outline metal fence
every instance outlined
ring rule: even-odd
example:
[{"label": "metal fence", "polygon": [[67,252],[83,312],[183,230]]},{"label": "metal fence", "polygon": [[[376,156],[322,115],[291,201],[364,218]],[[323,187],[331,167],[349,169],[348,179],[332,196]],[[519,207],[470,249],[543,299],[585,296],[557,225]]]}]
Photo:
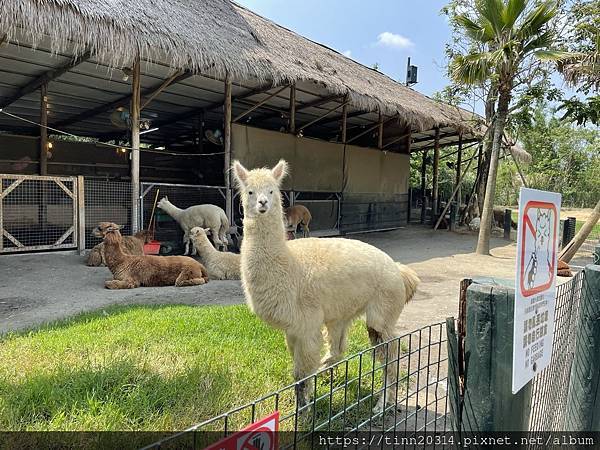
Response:
[{"label": "metal fence", "polygon": [[564,422],[566,416],[567,400],[569,381],[575,351],[579,311],[582,292],[585,288],[584,271],[579,271],[573,278],[557,287],[555,310],[555,328],[553,340],[553,350],[550,364],[533,379],[530,421],[529,430],[534,431],[558,431],[567,429]]},{"label": "metal fence", "polygon": [[78,229],[77,224],[77,177],[61,177],[14,175],[0,175],[0,253],[64,249],[75,248],[77,244]]},{"label": "metal fence", "polygon": [[340,230],[344,233],[354,233],[366,231],[372,231],[392,229],[404,226],[408,223],[408,194],[375,194],[343,193],[341,201],[342,201],[340,217]]},{"label": "metal fence", "polygon": [[84,183],[84,194],[85,232],[85,248],[90,249],[102,241],[100,239],[92,235],[92,230],[100,222],[114,222],[124,227],[122,231],[124,235],[130,235],[132,230],[131,209],[132,198],[131,183],[126,182],[101,179],[85,178]]},{"label": "metal fence", "polygon": [[[279,410],[280,426],[279,448],[312,448],[321,447],[315,436],[320,432],[338,432],[343,436],[352,437],[359,433],[388,432],[401,432],[407,436],[424,431],[438,432],[446,431],[450,423],[448,419],[446,334],[445,323],[438,323],[420,329],[351,356],[332,366],[322,370],[306,379],[311,387],[312,400],[301,408],[295,397],[296,383],[262,397],[251,403],[234,409],[146,447],[148,449],[171,448],[203,448],[257,420]],[[380,412],[373,411],[379,396],[395,390],[394,402]],[[389,387],[384,380],[384,369],[398,374],[396,382]],[[375,360],[375,352],[382,350],[388,356],[384,364]],[[391,358],[387,350],[396,344],[400,346],[399,356]]]},{"label": "metal fence", "polygon": [[335,235],[339,234],[340,228],[340,220],[341,194],[334,192],[301,192],[297,191],[292,193],[293,197],[293,204],[299,204],[307,207],[311,213],[312,218],[310,225],[311,235]]}]

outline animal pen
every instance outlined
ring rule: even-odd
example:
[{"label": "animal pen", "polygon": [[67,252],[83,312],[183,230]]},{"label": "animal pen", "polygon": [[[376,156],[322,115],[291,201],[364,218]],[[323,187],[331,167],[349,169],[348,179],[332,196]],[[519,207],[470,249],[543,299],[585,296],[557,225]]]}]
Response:
[{"label": "animal pen", "polygon": [[[600,326],[597,319],[600,315],[600,266],[590,266],[557,287],[552,362],[515,396],[510,391],[510,352],[497,351],[512,346],[512,307],[515,291],[489,279],[465,280],[461,283],[460,316],[419,329],[351,356],[309,377],[313,385],[312,400],[302,408],[295,400],[295,384],[267,394],[247,405],[243,405],[146,446],[145,449],[177,448],[204,448],[277,411],[279,415],[279,448],[321,448],[328,445],[327,438],[340,438],[354,448],[421,447],[462,446],[460,440],[480,432],[530,432],[534,440],[524,446],[531,448],[547,448],[536,439],[541,436],[545,443],[549,432],[565,431],[580,432],[600,430],[599,399],[595,394],[600,386],[600,377],[596,366],[599,356],[595,350],[600,343]],[[372,412],[378,396],[390,388],[383,380],[384,369],[398,372],[395,401],[380,412]],[[468,287],[473,284],[489,290],[490,316],[483,317],[474,312],[473,306],[479,299]],[[398,357],[378,364],[374,357],[376,350],[390,346],[399,343],[401,351]],[[470,354],[476,344],[487,351],[488,367]],[[502,297],[507,295],[510,302],[504,303]]]},{"label": "animal pen", "polygon": [[[206,202],[223,206],[232,224],[241,225],[241,213],[228,169],[234,158],[249,167],[271,165],[282,157],[290,163],[293,173],[283,187],[287,204],[307,205],[313,216],[312,230],[317,235],[331,235],[403,227],[408,221],[411,153],[433,152],[433,168],[437,168],[442,147],[478,142],[482,138],[478,117],[464,110],[431,99],[328,48],[296,34],[228,0],[178,3],[163,11],[143,0],[107,11],[100,0],[82,4],[76,0],[64,4],[10,0],[0,4],[0,169],[3,190],[0,194],[1,253],[91,247],[96,242],[88,232],[101,219],[123,224],[128,234],[148,225],[154,193],[168,196],[179,208]],[[158,239],[176,240],[176,229],[166,221],[158,222]],[[438,181],[434,176],[432,196],[437,199]],[[14,175],[26,180],[14,184]]]}]

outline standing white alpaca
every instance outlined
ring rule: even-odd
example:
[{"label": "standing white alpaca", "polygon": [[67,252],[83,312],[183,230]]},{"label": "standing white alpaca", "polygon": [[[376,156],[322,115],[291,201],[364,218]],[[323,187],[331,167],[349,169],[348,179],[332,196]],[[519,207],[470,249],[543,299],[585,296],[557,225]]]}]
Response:
[{"label": "standing white alpaca", "polygon": [[[237,160],[233,165],[244,210],[244,238],[241,249],[241,278],[247,302],[252,311],[269,324],[284,331],[287,344],[293,358],[295,380],[301,380],[318,370],[320,364],[326,366],[339,361],[346,348],[347,332],[352,320],[365,313],[369,336],[373,346],[397,337],[396,323],[404,306],[412,297],[419,282],[417,275],[409,268],[393,261],[388,255],[376,248],[360,241],[340,238],[334,239],[309,238],[287,241],[279,186],[287,170],[287,163],[281,159],[272,170],[264,168],[247,171]],[[380,346],[375,356],[383,363],[387,362],[396,370],[384,370],[387,384],[386,398],[380,398],[375,410],[382,411],[384,404],[395,402],[398,373],[398,346],[396,341],[392,344]],[[300,405],[305,405],[308,399],[309,386],[303,382],[297,384],[297,397]],[[328,355],[320,362],[323,325],[327,330]]]},{"label": "standing white alpaca", "polygon": [[206,268],[210,279],[219,280],[240,280],[240,255],[229,252],[220,252],[215,249],[208,238],[207,232],[211,230],[198,227],[193,227],[190,232],[190,236],[193,244],[202,262]]},{"label": "standing white alpaca", "polygon": [[[189,254],[190,240],[190,230],[196,226],[213,229],[212,238],[215,247],[226,251],[228,242],[227,237],[227,232],[229,228],[229,222],[223,209],[215,205],[207,204],[192,206],[186,209],[179,208],[172,204],[165,195],[156,205],[178,222],[184,233],[183,242],[185,246],[184,256]],[[192,245],[192,254],[196,255],[196,250]]]}]

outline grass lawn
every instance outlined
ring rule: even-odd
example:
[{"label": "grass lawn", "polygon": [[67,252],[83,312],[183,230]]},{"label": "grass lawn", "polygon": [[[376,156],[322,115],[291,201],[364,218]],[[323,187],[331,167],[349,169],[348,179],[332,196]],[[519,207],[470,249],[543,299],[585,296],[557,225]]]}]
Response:
[{"label": "grass lawn", "polygon": [[[34,331],[7,335],[0,342],[0,430],[172,430],[185,428],[253,400],[291,383],[291,359],[286,349],[282,333],[267,326],[249,312],[245,305],[204,307],[178,306],[152,307],[117,307],[95,314],[87,314]],[[349,354],[370,347],[364,323],[356,322],[350,334]],[[293,408],[294,400],[291,392],[281,399],[280,408]],[[327,388],[328,382],[317,383],[319,390]],[[351,375],[356,376],[357,368],[355,363],[350,369]],[[370,365],[370,357],[366,354],[362,364]]]}]

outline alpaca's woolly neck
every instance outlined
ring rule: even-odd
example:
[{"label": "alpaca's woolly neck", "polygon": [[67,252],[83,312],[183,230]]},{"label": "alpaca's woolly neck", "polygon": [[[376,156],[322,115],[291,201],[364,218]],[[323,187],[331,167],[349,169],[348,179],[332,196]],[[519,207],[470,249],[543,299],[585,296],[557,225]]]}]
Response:
[{"label": "alpaca's woolly neck", "polygon": [[289,251],[286,242],[286,233],[284,223],[282,206],[275,204],[270,214],[244,218],[244,243],[248,242],[254,248],[265,248],[273,256],[281,257],[282,256],[289,256]]},{"label": "alpaca's woolly neck", "polygon": [[110,271],[114,274],[120,264],[124,262],[126,256],[123,251],[121,245],[122,236],[118,231],[114,231],[106,234],[104,238],[104,255],[106,264]]},{"label": "alpaca's woolly neck", "polygon": [[206,235],[193,236],[192,240],[197,249],[201,254],[203,253],[207,255],[213,255],[219,252],[214,247]]},{"label": "alpaca's woolly neck", "polygon": [[170,201],[163,199],[160,207],[168,214],[177,221],[179,222],[179,219],[183,210],[177,207],[170,202]]}]

